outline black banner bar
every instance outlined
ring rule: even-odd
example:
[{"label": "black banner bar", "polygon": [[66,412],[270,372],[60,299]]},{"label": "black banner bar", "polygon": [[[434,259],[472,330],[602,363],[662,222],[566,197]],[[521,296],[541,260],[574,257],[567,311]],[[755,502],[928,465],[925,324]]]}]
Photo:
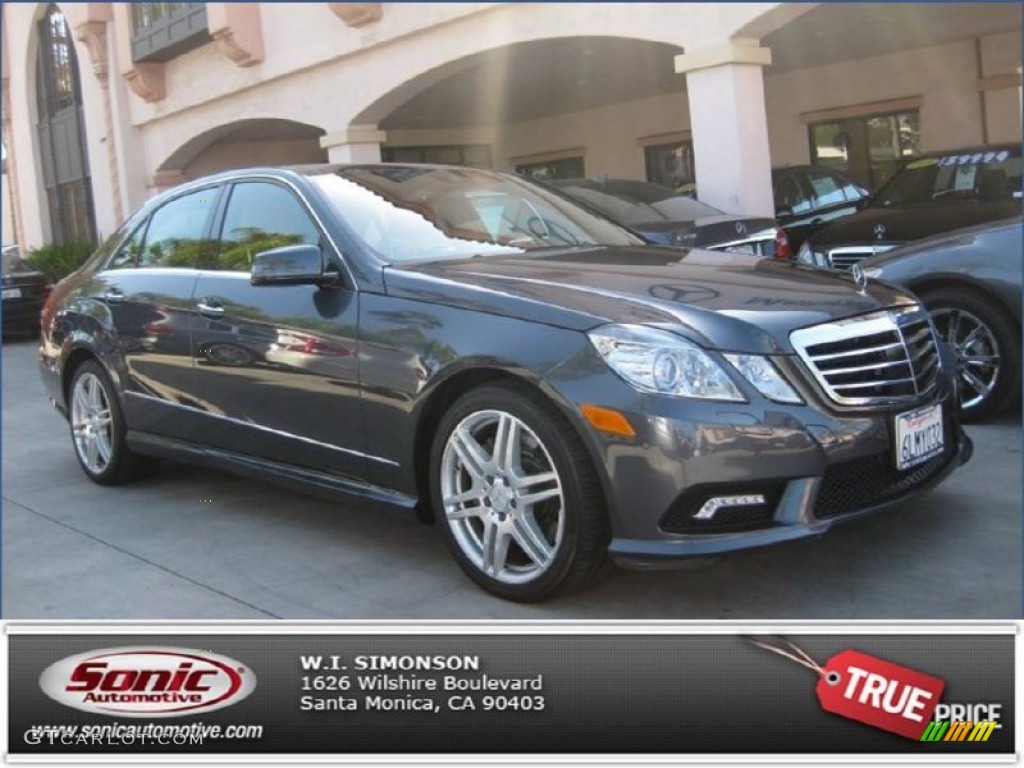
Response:
[{"label": "black banner bar", "polygon": [[[971,755],[1013,754],[1015,741],[1013,634],[813,634],[755,638],[788,648],[788,641],[824,670],[829,659],[849,649],[945,683],[937,711],[919,726],[927,740],[910,738],[823,709],[815,690],[825,673],[763,648],[738,634],[405,634],[29,635],[9,634],[9,754],[14,755],[152,754],[541,753],[802,753],[835,754],[865,753]],[[930,694],[906,695],[895,681],[871,680],[865,674],[836,682],[835,695],[864,699],[858,706],[887,703],[899,718],[921,712]]]}]

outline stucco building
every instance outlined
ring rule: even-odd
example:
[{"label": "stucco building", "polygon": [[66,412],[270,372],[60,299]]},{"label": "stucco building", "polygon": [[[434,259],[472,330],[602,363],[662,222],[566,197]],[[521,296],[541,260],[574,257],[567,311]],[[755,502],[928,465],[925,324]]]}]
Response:
[{"label": "stucco building", "polygon": [[101,239],[149,195],[190,178],[226,168],[265,164],[379,160],[451,162],[553,175],[602,175],[696,184],[701,198],[726,210],[761,214],[773,211],[769,168],[818,161],[846,170],[864,185],[878,185],[900,157],[916,152],[1021,139],[1021,8],[1020,4],[695,3],[662,4],[118,3],[3,3],[2,124],[8,164],[13,232],[2,239],[32,247],[52,240]]}]

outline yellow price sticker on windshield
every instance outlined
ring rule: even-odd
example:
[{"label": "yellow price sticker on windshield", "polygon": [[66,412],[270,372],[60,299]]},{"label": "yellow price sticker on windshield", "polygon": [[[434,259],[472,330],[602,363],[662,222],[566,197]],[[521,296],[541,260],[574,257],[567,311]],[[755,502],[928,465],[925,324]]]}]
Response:
[{"label": "yellow price sticker on windshield", "polygon": [[938,163],[938,158],[924,158],[908,163],[906,167],[908,169],[917,169],[927,167]]}]

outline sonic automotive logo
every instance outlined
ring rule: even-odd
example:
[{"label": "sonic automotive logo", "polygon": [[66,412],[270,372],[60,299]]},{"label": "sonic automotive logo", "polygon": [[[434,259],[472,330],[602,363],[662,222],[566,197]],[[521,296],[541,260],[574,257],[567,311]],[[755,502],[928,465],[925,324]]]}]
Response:
[{"label": "sonic automotive logo", "polygon": [[96,650],[68,657],[49,666],[40,676],[39,684],[44,693],[61,704],[88,712],[124,717],[156,718],[181,716],[209,712],[235,704],[250,695],[257,685],[254,672],[229,657],[209,652],[178,648],[140,646]]}]

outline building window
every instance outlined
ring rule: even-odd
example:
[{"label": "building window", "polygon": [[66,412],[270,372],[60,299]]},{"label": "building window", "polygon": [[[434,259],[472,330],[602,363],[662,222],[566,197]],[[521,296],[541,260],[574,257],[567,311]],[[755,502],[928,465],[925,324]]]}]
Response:
[{"label": "building window", "polygon": [[50,218],[52,241],[62,243],[96,241],[95,221],[87,151],[85,141],[81,91],[77,58],[65,18],[57,6],[51,5],[38,25],[39,42],[37,58],[36,94],[39,122],[37,127],[43,178]]},{"label": "building window", "polygon": [[487,144],[471,144],[469,145],[443,145],[396,147],[382,147],[382,158],[383,162],[446,164],[486,169],[492,168],[491,149]]},{"label": "building window", "polygon": [[572,179],[585,177],[584,157],[580,156],[572,156],[553,160],[516,164],[515,169],[517,173],[540,179]]},{"label": "building window", "polygon": [[132,40],[132,61],[164,62],[211,40],[208,29],[205,3],[161,3],[142,2],[130,4],[133,33]]},{"label": "building window", "polygon": [[809,128],[812,162],[830,167],[842,172],[864,187],[876,190],[891,175],[902,159],[920,153],[920,126],[918,109],[905,111],[856,117],[810,124]]},{"label": "building window", "polygon": [[644,149],[647,180],[670,188],[691,192],[695,181],[693,146],[692,140],[667,144],[646,146]]}]

